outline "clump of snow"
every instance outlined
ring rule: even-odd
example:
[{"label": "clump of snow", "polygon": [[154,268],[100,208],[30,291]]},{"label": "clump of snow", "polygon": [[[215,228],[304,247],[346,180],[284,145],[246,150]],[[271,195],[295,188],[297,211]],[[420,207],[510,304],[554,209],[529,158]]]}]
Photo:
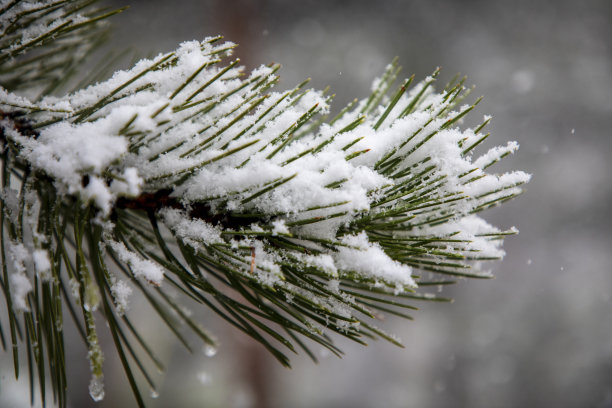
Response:
[{"label": "clump of snow", "polygon": [[280,219],[276,220],[271,223],[273,228],[272,231],[273,235],[284,234],[290,234],[290,232],[283,219]]},{"label": "clump of snow", "polygon": [[129,298],[132,293],[132,288],[123,280],[115,280],[111,287],[111,292],[115,301],[116,309],[119,316],[123,315],[127,311]]},{"label": "clump of snow", "polygon": [[[117,189],[114,194],[101,177],[105,170],[127,152],[127,141],[122,137],[107,133],[99,123],[86,123],[76,126],[66,122],[62,122],[43,129],[39,137],[35,139],[21,135],[5,122],[8,133],[22,148],[19,154],[35,168],[39,169],[55,179],[58,184],[66,190],[68,194],[78,194],[86,201],[92,201],[108,216],[118,193],[122,195],[138,195],[140,185],[137,174],[134,170],[129,170],[125,173],[126,187]],[[84,182],[86,176],[88,181]]]},{"label": "clump of snow", "polygon": [[139,175],[137,168],[129,167],[124,170],[121,178],[114,179],[110,186],[110,189],[113,194],[118,195],[130,197],[136,197],[141,191],[144,181]]},{"label": "clump of snow", "polygon": [[32,291],[33,288],[30,280],[26,274],[26,263],[30,261],[31,255],[25,246],[21,243],[8,243],[9,255],[13,262],[13,266],[14,270],[10,276],[9,280],[13,305],[16,310],[28,311],[27,298],[28,293]]},{"label": "clump of snow", "polygon": [[338,277],[338,272],[337,267],[332,256],[328,254],[310,255],[305,255],[299,254],[295,257],[307,266],[316,268],[326,273],[334,278]]},{"label": "clump of snow", "polygon": [[283,280],[283,275],[279,264],[278,263],[279,259],[272,253],[268,252],[261,241],[254,241],[249,242],[252,247],[251,257],[247,260],[250,267],[248,274],[252,270],[256,279],[264,286],[273,287]]},{"label": "clump of snow", "polygon": [[222,242],[220,229],[200,219],[193,219],[187,216],[185,212],[174,209],[167,208],[161,210],[160,214],[165,225],[169,228],[180,238],[187,244],[191,246],[195,249],[199,248],[203,244],[210,244]]},{"label": "clump of snow", "polygon": [[333,255],[336,265],[342,269],[355,272],[363,276],[383,280],[394,285],[414,287],[417,286],[411,276],[411,268],[392,259],[386,254],[378,244],[369,242],[367,235],[363,232],[356,235],[351,235],[342,237],[341,242],[349,246],[344,246],[340,247],[337,253]]},{"label": "clump of snow", "polygon": [[49,259],[48,252],[44,250],[38,249],[32,253],[32,258],[34,263],[35,269],[38,275],[41,279],[46,280],[50,278],[51,267],[51,263]]},{"label": "clump of snow", "polygon": [[80,192],[86,201],[93,201],[100,210],[106,215],[110,214],[114,197],[110,190],[104,181],[97,177],[91,177],[87,186]]},{"label": "clump of snow", "polygon": [[[437,236],[447,237],[452,236],[453,239],[465,240],[469,242],[469,249],[478,253],[479,256],[490,258],[503,258],[505,252],[501,249],[502,241],[488,239],[487,235],[492,234],[500,233],[501,231],[476,215],[469,215],[459,219],[435,226],[430,226],[424,230],[428,233]],[[513,233],[517,230],[511,230]]]},{"label": "clump of snow", "polygon": [[18,223],[19,209],[19,200],[18,191],[9,187],[6,187],[0,190],[0,197],[4,205],[5,214],[9,217],[10,221],[14,225]]},{"label": "clump of snow", "polygon": [[22,273],[26,273],[26,263],[30,258],[30,254],[28,250],[23,243],[15,242],[11,242],[8,246],[10,256],[13,261],[13,265],[15,272]]},{"label": "clump of snow", "polygon": [[508,154],[514,153],[519,147],[518,142],[508,142],[506,146],[500,146],[492,148],[486,153],[477,159],[474,163],[475,166],[479,168],[485,168],[498,161],[504,156]]},{"label": "clump of snow", "polygon": [[476,197],[487,195],[490,200],[492,196],[488,193],[499,190],[509,190],[516,187],[516,192],[520,191],[519,186],[530,181],[531,175],[521,171],[515,171],[511,173],[506,173],[499,175],[487,175],[463,187],[463,190],[471,196]]},{"label": "clump of snow", "polygon": [[89,173],[99,174],[122,155],[126,153],[128,144],[124,137],[112,134],[107,120],[75,125],[68,122],[61,122],[42,129],[37,139],[19,138],[23,146],[20,154],[37,168],[43,170],[51,176],[76,190],[81,183],[81,175]]},{"label": "clump of snow", "polygon": [[28,293],[32,291],[32,285],[29,279],[24,273],[15,272],[10,275],[10,284],[13,307],[17,310],[28,311],[29,309],[26,298]]},{"label": "clump of snow", "polygon": [[128,265],[136,278],[143,278],[150,283],[156,286],[160,286],[164,276],[164,270],[157,264],[149,260],[143,258],[139,255],[127,249],[123,243],[110,241],[109,245],[117,255],[120,260]]}]

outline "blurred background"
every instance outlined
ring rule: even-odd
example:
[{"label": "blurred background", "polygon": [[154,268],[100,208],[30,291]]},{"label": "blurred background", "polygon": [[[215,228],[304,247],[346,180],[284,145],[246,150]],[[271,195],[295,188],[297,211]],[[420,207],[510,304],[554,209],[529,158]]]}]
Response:
[{"label": "blurred background", "polygon": [[[443,293],[456,299],[453,304],[422,304],[414,322],[389,318],[384,326],[404,340],[405,350],[379,340],[367,347],[339,341],[346,355],[342,360],[319,351],[318,366],[304,356],[293,357],[291,370],[282,368],[265,351],[204,309],[193,312],[222,342],[217,352],[187,354],[165,328],[149,320],[146,306],[133,301],[132,311],[168,367],[165,374],[156,376],[159,397],[146,399],[150,407],[599,407],[612,407],[612,272],[611,267],[612,229],[612,3],[608,0],[469,0],[287,1],[279,0],[182,0],[178,1],[131,0],[131,9],[114,19],[115,29],[109,48],[131,47],[141,56],[172,50],[182,41],[220,34],[241,45],[235,53],[249,69],[268,62],[282,63],[280,91],[311,77],[313,88],[331,87],[336,111],[354,98],[368,96],[371,82],[396,54],[407,78],[413,72],[419,80],[441,65],[443,83],[457,73],[468,75],[468,84],[475,84],[474,96],[486,96],[472,119],[493,114],[491,145],[517,140],[522,149],[495,170],[521,169],[534,175],[523,196],[483,215],[492,223],[503,228],[517,226],[521,235],[505,240],[506,258],[494,266],[495,281],[463,281]],[[103,403],[93,404],[86,390],[90,378],[85,348],[73,337],[69,346],[71,352],[71,407],[125,407],[136,406],[119,362],[108,348],[106,366],[107,395]],[[28,396],[26,380],[11,384],[11,372],[2,373],[4,386],[25,392],[0,393],[0,406],[27,406],[28,400],[10,400],[16,395]],[[106,0],[108,6],[122,6],[130,0]],[[2,366],[11,365],[3,356]]]}]

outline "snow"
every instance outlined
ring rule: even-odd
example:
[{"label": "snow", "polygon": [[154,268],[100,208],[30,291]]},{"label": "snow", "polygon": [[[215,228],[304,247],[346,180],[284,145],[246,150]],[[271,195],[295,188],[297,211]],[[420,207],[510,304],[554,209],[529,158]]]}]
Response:
[{"label": "snow", "polygon": [[382,250],[378,244],[370,242],[364,231],[357,235],[343,236],[342,242],[351,247],[340,247],[338,252],[334,254],[335,262],[338,268],[359,273],[363,276],[383,280],[399,287],[404,286],[413,287],[417,286],[411,276],[411,268],[392,259]]},{"label": "snow", "polygon": [[499,146],[492,148],[486,153],[478,158],[473,164],[477,167],[483,169],[498,161],[505,155],[513,153],[518,150],[519,146],[517,142],[508,142],[507,146]]},{"label": "snow", "polygon": [[164,271],[160,266],[149,260],[143,258],[134,252],[127,249],[123,243],[112,241],[108,243],[113,250],[122,262],[126,263],[131,269],[136,278],[143,278],[150,283],[156,286],[160,286],[164,276]]},{"label": "snow", "polygon": [[187,244],[191,246],[195,249],[199,248],[203,244],[210,244],[222,242],[220,234],[221,230],[202,220],[196,219],[192,219],[183,212],[179,210],[166,208],[159,212],[165,225],[169,228],[180,238]]},{"label": "snow", "polygon": [[30,254],[28,250],[23,243],[16,242],[11,242],[8,246],[10,256],[13,261],[13,265],[15,272],[20,273],[26,273],[26,263],[30,258]]},{"label": "snow", "polygon": [[[101,175],[107,167],[127,151],[127,142],[123,137],[110,134],[107,128],[108,123],[102,126],[98,123],[84,123],[78,127],[66,122],[61,122],[42,130],[39,137],[35,139],[17,134],[14,130],[9,129],[11,135],[22,147],[20,154],[25,159],[34,167],[43,171],[67,189],[69,194],[80,194],[85,201],[93,201],[102,210],[104,214],[108,215],[115,197],[101,178],[93,175]],[[88,184],[83,186],[83,176],[91,174]],[[134,174],[127,174],[133,178]],[[133,192],[135,187],[131,186]]]},{"label": "snow", "polygon": [[283,219],[279,219],[271,222],[273,228],[272,231],[273,235],[284,234],[290,234],[290,232]]},{"label": "snow", "polygon": [[9,242],[8,245],[9,255],[13,262],[12,265],[14,269],[9,278],[9,282],[11,290],[11,298],[13,303],[13,307],[17,310],[28,311],[27,298],[28,293],[32,291],[33,288],[30,280],[26,274],[26,267],[31,258],[31,255],[27,248],[21,243],[13,242]]},{"label": "snow", "polygon": [[511,173],[506,173],[499,175],[488,175],[465,186],[464,186],[463,190],[471,196],[477,197],[499,189],[508,188],[524,184],[530,181],[531,175],[521,171],[516,171]]},{"label": "snow", "polygon": [[437,226],[431,226],[427,227],[426,231],[434,236],[451,237],[457,239],[469,241],[469,249],[478,252],[479,256],[490,258],[502,258],[506,254],[501,248],[502,240],[492,240],[488,239],[487,234],[493,234],[501,232],[498,228],[494,227],[483,219],[475,215],[469,215]]},{"label": "snow", "polygon": [[34,263],[35,269],[39,276],[39,277],[48,279],[50,277],[51,263],[47,251],[38,249],[33,252],[32,256]]},{"label": "snow", "polygon": [[337,267],[332,256],[328,254],[322,254],[317,256],[311,255],[304,255],[299,258],[305,265],[315,267],[327,273],[332,277],[338,277]]},{"label": "snow", "polygon": [[102,212],[106,216],[110,214],[114,197],[104,181],[98,177],[91,177],[86,187],[82,191],[81,196],[88,202],[92,200],[95,204]]},{"label": "snow", "polygon": [[[305,116],[329,113],[328,97],[322,92],[310,89],[259,93],[277,80],[275,66],[261,66],[246,76],[238,65],[218,66],[219,52],[232,44],[216,44],[207,39],[182,43],[175,52],[141,60],[133,68],[116,72],[110,79],[61,98],[46,97],[35,103],[0,88],[0,104],[25,109],[43,108],[39,119],[59,122],[38,128],[36,137],[23,135],[9,118],[1,121],[5,137],[20,148],[20,158],[54,180],[59,196],[77,198],[97,210],[96,220],[106,228],[103,242],[136,277],[159,287],[164,279],[164,267],[148,258],[149,247],[118,242],[113,234],[114,206],[121,196],[139,203],[150,194],[164,191],[171,205],[155,208],[156,215],[177,240],[233,270],[243,278],[280,292],[287,302],[307,301],[341,317],[327,322],[343,330],[351,330],[358,324],[354,317],[355,300],[342,291],[341,279],[359,279],[398,294],[416,288],[413,265],[425,260],[434,266],[452,257],[471,273],[488,274],[479,259],[503,258],[501,235],[517,232],[499,230],[474,213],[518,193],[531,176],[519,171],[500,174],[485,173],[486,168],[519,149],[516,141],[492,149],[477,157],[476,149],[464,152],[484,137],[477,128],[462,129],[450,121],[472,107],[451,107],[449,95],[434,91],[434,74],[403,94],[383,122],[379,121],[391,100],[383,96],[379,105],[363,110],[368,100],[363,100],[333,124],[325,124],[305,132],[310,123],[300,127]],[[27,309],[26,295],[32,290],[26,267],[32,264],[40,277],[50,273],[51,265],[47,251],[40,248],[42,238],[33,233],[24,242],[7,245],[14,265],[10,283],[14,290],[16,308]],[[324,275],[326,287],[336,298],[288,279],[288,262],[298,273]],[[127,282],[111,277],[111,291],[118,315],[127,311],[132,290]],[[16,224],[21,196],[9,186],[1,191],[9,219]],[[34,232],[39,210],[34,196],[27,199],[28,219]],[[103,398],[102,376],[94,375],[89,389],[94,399]],[[430,241],[416,246],[418,256],[403,251],[402,242]],[[302,246],[303,251],[274,247],[267,240]],[[426,87],[410,114],[401,115]],[[516,85],[528,92],[526,79],[518,76]],[[79,296],[79,282],[69,281],[75,298]],[[373,83],[373,90],[381,86],[381,78]],[[248,215],[242,226],[238,215]]]},{"label": "snow", "polygon": [[[61,8],[50,12],[46,12],[46,18],[37,20],[18,31],[21,38],[16,39],[11,45],[10,50],[15,50],[36,38],[68,22],[75,24],[81,23],[86,20],[82,15],[76,14],[71,15],[69,19],[64,17]],[[49,5],[49,2],[22,1],[5,11],[0,22],[0,29],[3,35],[9,27],[11,23],[15,22],[20,15],[25,12],[33,12]],[[2,8],[10,2],[6,1],[2,3]]]},{"label": "snow", "polygon": [[124,138],[111,134],[107,124],[97,123],[86,123],[76,126],[63,121],[42,130],[36,144],[32,143],[31,150],[27,145],[22,154],[30,161],[56,178],[64,180],[68,183],[74,182],[75,175],[90,169],[98,174],[127,150],[127,144]]},{"label": "snow", "polygon": [[[222,226],[189,216],[189,207],[204,202],[214,212],[261,213],[274,217],[263,230],[257,222],[249,228],[253,231],[271,231],[272,235],[310,236],[344,243],[338,250],[308,257],[297,253],[292,256],[332,276],[355,273],[400,287],[414,287],[411,268],[391,258],[382,247],[363,232],[338,236],[338,232],[360,215],[389,210],[410,201],[423,200],[425,205],[402,215],[415,226],[410,233],[425,236],[448,235],[459,231],[461,238],[471,243],[457,251],[479,251],[485,256],[502,257],[499,241],[476,235],[500,232],[470,212],[482,205],[520,192],[520,186],[530,180],[527,173],[486,174],[483,170],[519,148],[516,142],[493,148],[475,159],[462,151],[483,137],[472,129],[440,128],[451,118],[470,108],[466,105],[438,117],[448,106],[449,99],[433,90],[434,77],[425,78],[402,96],[384,122],[375,126],[388,100],[365,116],[359,110],[364,101],[337,122],[291,140],[299,122],[310,111],[329,112],[326,96],[318,90],[286,93],[271,92],[261,101],[254,84],[275,82],[274,67],[262,66],[240,80],[238,66],[217,67],[215,52],[225,46],[204,42],[186,41],[175,52],[140,61],[131,70],[118,71],[108,80],[61,99],[42,99],[45,106],[57,106],[71,112],[81,111],[107,97],[122,95],[119,100],[102,108],[87,121],[63,121],[41,129],[39,138],[28,138],[9,128],[9,136],[22,146],[22,158],[54,178],[66,191],[96,205],[104,219],[110,216],[115,201],[119,196],[136,197],[143,191],[172,190],[171,196],[179,200],[185,209],[165,208],[157,212],[166,226],[183,242],[197,250],[203,246],[236,242],[222,238]],[[161,267],[115,242],[109,243],[122,260],[129,264],[136,276],[158,284],[164,275]],[[256,278],[273,285],[281,274],[277,260],[255,241],[249,241],[255,249]],[[439,180],[428,189],[423,185],[376,208],[371,207],[398,183],[411,183],[414,175],[426,170],[433,165],[429,178]],[[446,210],[455,212],[455,217],[436,227],[427,225]],[[398,117],[425,86],[427,88],[410,114]],[[29,101],[7,94],[0,94],[7,102],[28,106]],[[464,197],[433,208],[439,197]],[[350,131],[342,130],[357,119],[362,121]],[[162,69],[150,70],[164,61],[173,61]],[[345,158],[355,152],[366,152],[349,161]],[[132,92],[146,83],[150,86],[144,91]],[[140,75],[127,89],[124,83]]]},{"label": "snow", "polygon": [[138,174],[138,169],[131,167],[127,167],[129,168],[124,169],[122,176],[112,181],[110,188],[112,193],[118,196],[137,197],[141,191],[144,181]]},{"label": "snow", "polygon": [[0,197],[4,205],[5,213],[9,218],[12,224],[18,224],[19,208],[19,200],[18,191],[9,187],[6,187],[0,190]]},{"label": "snow", "polygon": [[10,284],[13,307],[17,310],[25,311],[29,311],[26,298],[28,293],[32,291],[32,285],[29,279],[24,273],[15,272],[10,275]]},{"label": "snow", "polygon": [[115,280],[111,287],[111,292],[115,301],[117,312],[119,316],[123,315],[127,311],[129,298],[132,293],[132,288],[124,280]]}]

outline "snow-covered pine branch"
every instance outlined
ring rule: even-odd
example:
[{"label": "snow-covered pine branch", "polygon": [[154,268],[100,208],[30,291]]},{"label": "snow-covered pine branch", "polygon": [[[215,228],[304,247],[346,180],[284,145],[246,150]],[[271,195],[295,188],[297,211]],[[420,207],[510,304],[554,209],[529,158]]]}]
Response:
[{"label": "snow-covered pine branch", "polygon": [[[91,389],[94,399],[102,398],[102,353],[97,342],[95,310],[101,306],[138,402],[142,402],[125,356],[126,340],[121,331],[135,329],[118,321],[128,309],[133,286],[141,290],[164,319],[165,310],[174,310],[207,344],[214,345],[214,338],[196,324],[167,293],[168,287],[179,287],[190,299],[208,307],[264,345],[286,366],[289,362],[279,345],[294,351],[298,346],[315,358],[298,336],[303,336],[339,354],[327,335],[330,331],[363,343],[363,337],[378,336],[400,343],[373,324],[377,312],[405,315],[397,308],[415,308],[404,300],[440,298],[419,288],[453,282],[449,277],[490,277],[480,262],[502,258],[501,239],[517,230],[503,231],[485,222],[477,213],[517,196],[530,176],[520,171],[498,175],[484,170],[519,147],[513,142],[479,156],[474,153],[488,135],[480,133],[490,118],[475,128],[460,129],[462,118],[478,104],[460,105],[468,93],[462,82],[452,82],[437,93],[434,87],[438,72],[411,87],[412,77],[393,89],[398,70],[395,60],[373,84],[371,97],[354,103],[329,119],[331,97],[302,84],[285,92],[272,91],[279,65],[263,66],[246,75],[236,60],[226,63],[235,45],[216,37],[182,43],[176,51],[138,62],[132,69],[117,72],[109,79],[61,97],[44,96],[36,100],[4,88],[0,89],[2,157],[1,217],[3,269],[2,284],[7,302],[12,341],[15,346],[22,312],[26,326],[33,312],[44,320],[42,291],[55,302],[53,317],[60,318],[62,305],[67,305],[89,344],[93,376]],[[22,45],[45,34],[36,25],[20,36]],[[1,19],[4,31],[17,12],[4,12]],[[68,24],[59,13],[47,31]],[[61,326],[43,327],[61,338]],[[224,286],[234,290],[242,300],[227,295]],[[82,309],[83,319],[78,319],[72,301]],[[4,49],[9,54],[20,48],[15,45]],[[64,369],[49,362],[51,370]]]}]

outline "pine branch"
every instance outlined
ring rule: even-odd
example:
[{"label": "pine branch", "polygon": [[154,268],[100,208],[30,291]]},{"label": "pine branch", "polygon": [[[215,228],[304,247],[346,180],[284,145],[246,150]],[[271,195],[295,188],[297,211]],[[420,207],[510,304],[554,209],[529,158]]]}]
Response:
[{"label": "pine branch", "polygon": [[[36,374],[43,404],[49,375],[55,403],[64,407],[66,387],[62,310],[65,306],[88,346],[92,377],[90,392],[95,401],[103,397],[103,353],[97,339],[101,321],[106,323],[139,407],[144,404],[138,387],[137,370],[152,389],[156,389],[134,347],[141,347],[158,368],[161,364],[127,316],[130,295],[136,287],[181,343],[191,350],[183,329],[196,333],[203,344],[215,348],[215,338],[190,317],[168,291],[178,290],[185,300],[211,309],[227,322],[261,343],[282,365],[290,365],[287,353],[302,350],[314,359],[305,338],[340,355],[329,332],[362,343],[379,337],[401,346],[401,342],[372,323],[387,314],[412,319],[413,301],[449,301],[426,288],[454,283],[453,277],[489,278],[491,272],[481,269],[482,262],[502,258],[501,240],[517,230],[500,231],[475,215],[519,195],[530,175],[520,172],[495,175],[484,171],[518,148],[515,142],[472,157],[486,136],[480,133],[490,118],[472,130],[457,127],[481,99],[469,105],[459,106],[471,91],[456,77],[437,94],[433,88],[440,70],[413,86],[413,75],[394,88],[400,69],[395,59],[374,86],[369,98],[352,103],[328,121],[330,97],[303,84],[281,94],[271,90],[278,80],[278,65],[262,66],[246,76],[235,60],[224,65],[235,46],[216,37],[181,44],[176,51],[138,62],[132,69],[115,73],[110,79],[58,98],[48,95],[59,87],[54,71],[77,69],[81,61],[67,56],[95,49],[102,20],[116,12],[94,11],[88,1],[2,2],[0,21],[0,134],[2,163],[0,209],[2,271],[0,281],[7,306],[8,331],[0,320],[0,339],[5,350],[12,346],[16,378],[21,367],[19,346],[25,342],[31,385]],[[39,63],[49,53],[59,53],[53,66]],[[26,97],[31,90],[40,91],[41,97]]]}]

